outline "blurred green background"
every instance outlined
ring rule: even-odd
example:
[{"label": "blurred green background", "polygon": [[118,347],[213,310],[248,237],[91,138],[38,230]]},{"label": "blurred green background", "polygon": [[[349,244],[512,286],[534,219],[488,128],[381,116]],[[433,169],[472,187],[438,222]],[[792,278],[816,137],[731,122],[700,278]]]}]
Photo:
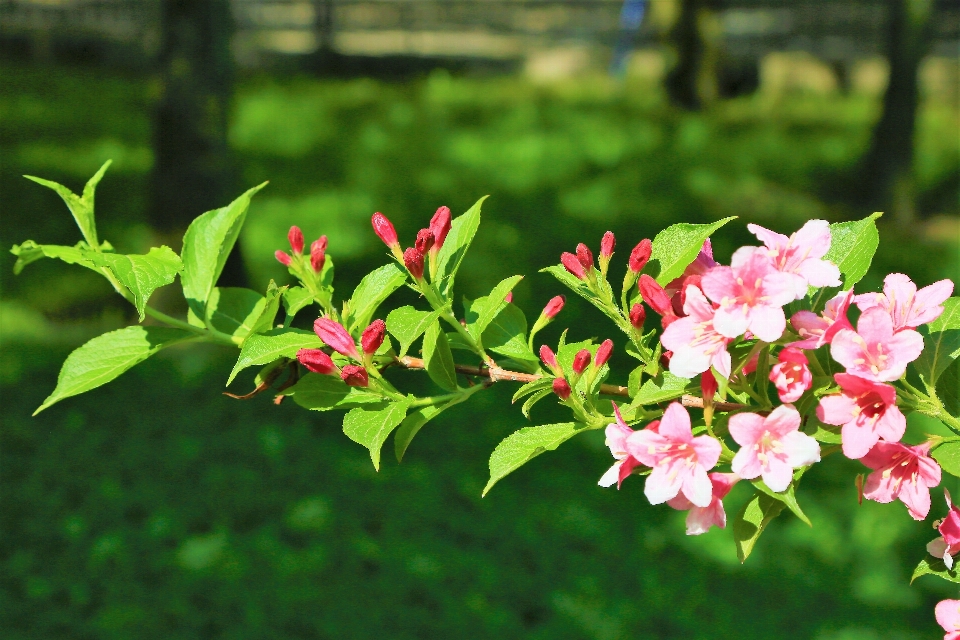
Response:
[{"label": "blurred green background", "polygon": [[[508,402],[513,389],[501,384],[427,426],[399,465],[389,455],[377,474],[365,450],[342,436],[338,415],[314,414],[262,397],[242,403],[220,395],[236,352],[195,346],[167,350],[109,385],[29,417],[54,385],[59,365],[70,350],[100,332],[136,321],[135,314],[94,274],[51,261],[37,262],[15,279],[9,254],[0,264],[0,380],[3,404],[0,437],[0,624],[4,638],[788,638],[875,640],[939,637],[932,607],[957,589],[928,576],[909,586],[910,572],[934,534],[929,523],[912,522],[902,505],[857,504],[853,477],[863,466],[833,455],[806,477],[798,496],[815,527],[784,514],[773,523],[744,567],[738,563],[728,531],[684,537],[683,514],[646,503],[640,479],[628,480],[620,492],[595,485],[611,461],[601,433],[588,434],[525,466],[480,500],[489,454],[502,438],[529,422]],[[302,73],[242,73],[232,96],[227,137],[239,192],[270,179],[252,206],[241,240],[246,276],[254,289],[290,279],[272,257],[294,223],[309,237],[328,234],[341,297],[386,257],[367,220],[375,209],[388,215],[408,242],[441,203],[460,213],[486,193],[482,226],[459,279],[460,294],[475,298],[508,274],[527,274],[514,299],[532,318],[560,286],[538,270],[583,240],[595,248],[608,228],[619,238],[612,279],[618,282],[629,247],[675,221],[703,222],[738,215],[713,241],[719,259],[751,240],[746,221],[789,232],[808,219],[851,220],[870,214],[869,203],[845,196],[843,179],[864,155],[882,106],[879,93],[766,89],[691,112],[672,107],[659,83],[639,74],[616,80],[598,72],[543,83],[521,75],[480,75],[437,70],[400,81],[318,78]],[[75,243],[80,237],[58,196],[19,177],[25,173],[59,181],[76,190],[109,157],[115,161],[96,194],[100,233],[123,252],[144,252],[154,242],[178,243],[175,234],[151,226],[152,115],[158,99],[157,78],[136,71],[6,60],[0,95],[0,243]],[[916,216],[905,226],[881,218],[881,246],[861,290],[877,289],[885,273],[903,270],[921,284],[958,275],[956,183],[960,162],[956,95],[922,95],[916,122]],[[568,298],[568,307],[542,338],[553,343],[564,326],[573,338],[618,336],[594,309]],[[542,404],[532,414],[538,425],[563,415]],[[922,420],[910,421],[914,438],[941,427]],[[175,293],[160,292],[153,303],[176,312]],[[399,377],[411,391],[429,388],[421,375]],[[726,509],[734,513],[746,496],[735,490]],[[233,384],[237,391],[252,386],[252,374]],[[933,518],[944,506],[934,491]]]}]

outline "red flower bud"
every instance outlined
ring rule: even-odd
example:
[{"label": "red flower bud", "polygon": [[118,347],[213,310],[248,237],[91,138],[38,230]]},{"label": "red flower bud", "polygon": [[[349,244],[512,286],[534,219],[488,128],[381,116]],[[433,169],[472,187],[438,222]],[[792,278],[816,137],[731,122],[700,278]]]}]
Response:
[{"label": "red flower bud", "polygon": [[548,368],[555,372],[560,372],[561,370],[555,355],[548,345],[542,345],[540,348],[539,354],[542,361],[546,364]]},{"label": "red flower bud", "polygon": [[353,339],[344,327],[337,322],[328,318],[318,318],[314,324],[314,328],[315,332],[321,340],[342,355],[349,356],[359,359],[359,355]]},{"label": "red flower bud", "polygon": [[416,249],[425,255],[435,243],[434,233],[429,229],[421,229],[417,235],[415,245]]},{"label": "red flower bud", "polygon": [[276,250],[275,255],[276,259],[282,264],[289,267],[292,261],[291,256],[281,250]]},{"label": "red flower bud", "polygon": [[398,246],[399,244],[396,232],[391,222],[380,211],[373,214],[371,221],[373,228],[376,234],[386,245],[392,249]]},{"label": "red flower bud", "polygon": [[639,273],[647,263],[651,255],[652,249],[652,242],[648,239],[642,239],[631,252],[628,263],[629,269],[635,273]]},{"label": "red flower bud", "polygon": [[667,369],[669,368],[669,362],[673,355],[672,351],[667,350],[662,352],[661,356],[659,361],[662,368]]},{"label": "red flower bud", "polygon": [[288,232],[288,240],[293,253],[298,255],[302,254],[304,246],[304,237],[302,232],[298,226],[291,226]]},{"label": "red flower bud", "polygon": [[571,388],[568,382],[563,378],[555,378],[552,387],[554,393],[562,400],[566,400],[571,395]]},{"label": "red flower bud", "polygon": [[410,247],[403,253],[404,264],[412,276],[418,281],[422,279],[424,268],[424,254],[415,247]]},{"label": "red flower bud", "polygon": [[578,243],[576,250],[576,256],[585,271],[588,271],[594,267],[594,260],[593,255],[589,248],[584,243]]},{"label": "red flower bud", "polygon": [[565,251],[561,256],[561,263],[567,270],[569,272],[582,281],[585,277],[585,273],[584,268],[577,257],[575,255]]},{"label": "red flower bud", "polygon": [[712,401],[719,387],[716,379],[711,370],[701,373],[701,391],[704,402]]},{"label": "red flower bud", "polygon": [[642,329],[646,315],[645,310],[642,304],[637,303],[633,305],[629,313],[629,316],[632,326],[639,330]]},{"label": "red flower bud", "polygon": [[325,262],[325,251],[327,244],[327,238],[325,235],[312,243],[310,249],[310,260],[312,269],[317,273],[321,271]]},{"label": "red flower bud", "polygon": [[380,347],[384,340],[386,328],[384,321],[380,319],[376,319],[363,332],[361,336],[361,345],[362,349],[365,354],[374,354]]},{"label": "red flower bud", "polygon": [[575,374],[582,374],[583,372],[591,362],[591,353],[588,349],[583,349],[578,351],[574,358],[572,368]]},{"label": "red flower bud", "polygon": [[514,302],[513,301],[513,292],[511,291],[506,294],[505,298],[505,302],[510,303]]},{"label": "red flower bud", "polygon": [[445,206],[441,206],[437,210],[431,220],[429,228],[433,232],[434,240],[434,250],[440,250],[451,227],[451,212],[449,208]]},{"label": "red flower bud", "polygon": [[598,348],[594,362],[596,367],[599,368],[603,366],[609,359],[612,353],[614,346],[612,339],[607,339]]},{"label": "red flower bud", "polygon": [[672,308],[670,299],[667,295],[662,287],[650,275],[642,274],[639,280],[639,289],[644,301],[656,312],[661,315],[672,314]]},{"label": "red flower bud", "polygon": [[600,253],[601,257],[608,259],[611,257],[614,252],[615,244],[615,236],[611,231],[607,231],[604,235],[601,241],[601,249]]},{"label": "red flower bud", "polygon": [[329,355],[320,349],[300,349],[296,355],[298,361],[306,367],[311,372],[322,374],[330,374],[337,368]]},{"label": "red flower bud", "polygon": [[565,301],[565,296],[561,295],[557,295],[549,300],[542,313],[547,318],[552,319],[556,317],[564,307]]},{"label": "red flower bud", "polygon": [[345,365],[341,372],[341,379],[345,382],[347,386],[366,387],[368,386],[368,376],[367,372],[362,366],[356,365]]},{"label": "red flower bud", "polygon": [[311,244],[311,249],[317,248],[318,249],[325,252],[327,248],[328,244],[328,239],[326,235],[322,235]]}]

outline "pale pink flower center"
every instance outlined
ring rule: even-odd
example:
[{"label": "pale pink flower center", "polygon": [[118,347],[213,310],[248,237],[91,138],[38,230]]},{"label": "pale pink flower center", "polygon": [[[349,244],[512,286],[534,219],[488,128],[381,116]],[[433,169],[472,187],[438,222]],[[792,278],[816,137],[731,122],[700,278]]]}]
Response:
[{"label": "pale pink flower center", "polygon": [[760,439],[752,446],[756,452],[756,457],[766,470],[769,466],[769,460],[771,456],[780,458],[784,452],[781,441],[773,436],[769,430],[765,430]]},{"label": "pale pink flower center", "polygon": [[[802,262],[806,260],[814,246],[807,246],[802,255],[797,255],[798,248],[792,247],[793,240],[792,236],[782,250],[776,249],[769,249],[768,254],[773,260],[777,270],[782,272],[799,273]],[[792,268],[788,269],[788,263],[792,263]]]},{"label": "pale pink flower center", "polygon": [[854,335],[854,341],[861,346],[863,357],[854,360],[854,365],[866,365],[874,375],[888,368],[887,362],[890,358],[889,354],[884,353],[885,349],[881,342],[876,342],[873,350],[863,337],[859,335]]},{"label": "pale pink flower center", "polygon": [[738,286],[737,295],[734,297],[724,296],[721,301],[721,305],[728,308],[742,303],[744,314],[749,308],[768,300],[768,296],[759,295],[762,282],[762,278],[756,278],[752,286],[745,284],[742,277],[737,277],[736,281]]},{"label": "pale pink flower center", "polygon": [[789,384],[794,384],[802,380],[803,369],[803,365],[799,363],[785,363],[781,370],[786,379]]},{"label": "pale pink flower center", "polygon": [[726,343],[726,339],[715,331],[712,319],[697,323],[693,328],[693,341],[689,344],[706,355],[711,356],[715,354],[724,348]]},{"label": "pale pink flower center", "polygon": [[660,466],[670,466],[669,479],[672,480],[677,476],[682,468],[690,468],[696,465],[698,461],[695,450],[688,443],[682,443],[676,444],[673,443],[659,446],[649,445],[647,454],[656,455],[660,458],[657,463]]}]

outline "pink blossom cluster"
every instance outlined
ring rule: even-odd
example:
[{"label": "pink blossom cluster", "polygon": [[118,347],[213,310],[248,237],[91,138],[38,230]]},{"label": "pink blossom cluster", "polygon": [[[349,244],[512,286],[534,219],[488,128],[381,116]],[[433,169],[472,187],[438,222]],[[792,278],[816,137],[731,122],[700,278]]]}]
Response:
[{"label": "pink blossom cluster", "polygon": [[362,332],[359,351],[354,339],[342,324],[330,318],[324,317],[317,319],[314,324],[314,331],[323,342],[334,351],[360,364],[353,363],[338,367],[329,354],[322,349],[300,349],[297,353],[297,360],[313,373],[339,375],[348,386],[368,387],[369,381],[367,369],[372,357],[381,346],[385,338],[386,326],[384,320],[376,319]]}]

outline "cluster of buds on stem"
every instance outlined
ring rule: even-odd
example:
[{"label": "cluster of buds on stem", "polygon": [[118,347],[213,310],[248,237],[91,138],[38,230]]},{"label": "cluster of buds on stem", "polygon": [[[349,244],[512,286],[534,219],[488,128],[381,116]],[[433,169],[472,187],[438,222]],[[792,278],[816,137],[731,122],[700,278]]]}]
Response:
[{"label": "cluster of buds on stem", "polygon": [[320,284],[320,276],[326,263],[327,236],[323,235],[311,243],[309,253],[304,255],[305,242],[303,233],[298,226],[291,226],[288,232],[288,239],[291,250],[291,255],[279,249],[275,253],[276,259],[285,266],[314,293],[318,291]]},{"label": "cluster of buds on stem", "polygon": [[416,237],[414,245],[405,250],[401,248],[395,228],[386,216],[379,212],[374,213],[371,220],[375,233],[389,248],[398,262],[403,265],[418,284],[423,284],[425,271],[429,263],[429,274],[431,281],[436,278],[439,252],[451,227],[451,213],[449,207],[441,206],[432,217],[428,227],[420,230]]},{"label": "cluster of buds on stem", "polygon": [[314,324],[314,330],[318,337],[332,350],[358,363],[345,364],[342,368],[337,366],[329,354],[322,349],[300,349],[297,354],[297,358],[309,371],[325,375],[337,375],[349,386],[367,387],[369,383],[369,372],[373,366],[373,356],[384,342],[386,326],[383,320],[379,319],[373,321],[361,334],[359,350],[354,339],[342,324],[329,318],[323,317],[317,319]]}]

